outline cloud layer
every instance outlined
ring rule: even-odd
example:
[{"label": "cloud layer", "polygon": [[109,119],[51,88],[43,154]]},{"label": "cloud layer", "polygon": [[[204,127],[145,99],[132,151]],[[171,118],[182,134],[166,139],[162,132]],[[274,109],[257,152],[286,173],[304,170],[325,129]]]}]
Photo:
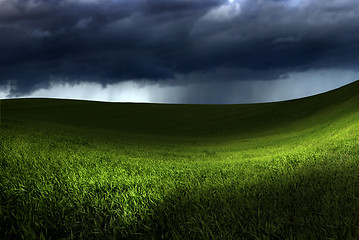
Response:
[{"label": "cloud layer", "polygon": [[274,80],[287,78],[288,73],[320,70],[325,69],[356,70],[359,57],[359,0],[233,0],[229,1],[221,0],[80,0],[0,0],[0,86],[6,86],[10,80],[13,86],[10,91],[13,96],[28,94],[39,89],[49,87],[51,82],[57,79],[70,84],[74,84],[85,81],[103,85],[130,81],[154,81],[168,86],[191,84],[210,81],[219,84],[230,81]]},{"label": "cloud layer", "polygon": [[[162,81],[153,82],[123,81],[118,83],[108,84],[104,86],[99,83],[80,82],[73,84],[59,80],[50,82],[49,88],[43,89],[39,89],[24,97],[38,98],[42,97],[79,99],[88,100],[119,102],[136,102],[159,103],[209,104],[226,104],[253,103],[273,101],[279,101],[309,96],[336,88],[349,83],[357,76],[359,76],[359,71],[356,72],[347,70],[343,71],[335,70],[317,70],[298,73],[289,73],[287,79],[267,81],[209,81],[195,82],[183,84],[184,80],[180,78],[170,85]],[[0,89],[0,98],[9,93],[9,86],[2,92]]]}]

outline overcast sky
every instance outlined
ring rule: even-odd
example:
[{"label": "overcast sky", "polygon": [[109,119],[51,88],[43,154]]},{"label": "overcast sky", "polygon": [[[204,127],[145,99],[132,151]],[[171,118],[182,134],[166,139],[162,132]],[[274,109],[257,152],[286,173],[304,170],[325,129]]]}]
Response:
[{"label": "overcast sky", "polygon": [[306,96],[328,90],[359,79],[359,0],[354,0],[0,0],[0,98],[21,97],[48,97],[86,99],[106,101],[129,101],[191,103],[234,103],[275,101]]}]

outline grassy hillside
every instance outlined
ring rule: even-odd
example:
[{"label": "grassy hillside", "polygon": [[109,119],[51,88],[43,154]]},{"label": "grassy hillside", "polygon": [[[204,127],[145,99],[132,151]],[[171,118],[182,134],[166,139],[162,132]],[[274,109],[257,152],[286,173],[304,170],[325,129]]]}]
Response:
[{"label": "grassy hillside", "polygon": [[108,103],[50,99],[14,99],[1,101],[0,158],[0,239],[172,239],[332,239],[354,238],[359,235],[359,81],[333,91],[302,99],[274,103],[235,105],[192,105]]}]

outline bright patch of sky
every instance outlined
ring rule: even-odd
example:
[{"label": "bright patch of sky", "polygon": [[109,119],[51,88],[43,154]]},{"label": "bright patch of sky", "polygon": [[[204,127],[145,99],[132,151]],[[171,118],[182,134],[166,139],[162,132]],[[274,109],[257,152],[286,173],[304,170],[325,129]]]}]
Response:
[{"label": "bright patch of sky", "polygon": [[141,83],[133,81],[127,81],[114,84],[109,84],[103,87],[101,84],[95,83],[82,82],[75,84],[52,82],[49,88],[45,89],[38,89],[29,95],[21,97],[28,97],[35,98],[37,97],[75,99],[86,100],[107,101],[114,102],[156,102],[160,103],[173,102],[177,102],[179,99],[168,96],[168,93],[173,92],[180,94],[186,89],[183,87],[170,87],[160,86],[159,84]]},{"label": "bright patch of sky", "polygon": [[227,3],[220,6],[216,8],[210,10],[206,15],[202,17],[202,20],[217,21],[227,21],[232,19],[240,15],[241,11],[241,6],[239,1],[237,0],[229,0]]},{"label": "bright patch of sky", "polygon": [[[0,85],[0,99],[4,99],[7,98],[10,93],[11,88],[10,81],[8,84],[4,85]],[[1,0],[0,1],[1,3]]]},{"label": "bright patch of sky", "polygon": [[[320,93],[334,89],[349,83],[359,78],[359,71],[329,69],[331,70],[311,70],[304,72],[295,72],[289,73],[287,79],[281,79],[270,81],[228,81],[216,82],[218,81],[188,83],[184,84],[180,81],[173,80],[173,85],[166,85],[168,82],[145,82],[127,81],[103,86],[98,83],[81,82],[76,84],[72,84],[53,81],[49,88],[37,90],[28,95],[20,97],[37,97],[60,98],[120,102],[170,103],[223,104],[250,103],[267,102],[287,100],[304,97]],[[10,88],[2,87],[0,91],[0,98],[8,97]]]},{"label": "bright patch of sky", "polygon": [[308,2],[310,0],[284,0],[284,1],[286,5],[286,6],[293,7],[301,7],[305,6]]}]

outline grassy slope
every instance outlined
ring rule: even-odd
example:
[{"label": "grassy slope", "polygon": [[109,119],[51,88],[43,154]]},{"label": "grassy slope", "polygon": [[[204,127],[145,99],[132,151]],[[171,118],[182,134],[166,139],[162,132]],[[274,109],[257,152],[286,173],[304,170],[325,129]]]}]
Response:
[{"label": "grassy slope", "polygon": [[358,159],[359,147],[359,81],[324,94],[302,99],[276,103],[237,105],[191,105],[123,104],[47,99],[18,99],[1,101],[2,119],[0,138],[0,192],[1,196],[0,231],[5,238],[98,238],[131,238],[135,239],[160,238],[194,239],[225,238],[269,239],[278,238],[349,238],[359,235],[359,163]]}]

